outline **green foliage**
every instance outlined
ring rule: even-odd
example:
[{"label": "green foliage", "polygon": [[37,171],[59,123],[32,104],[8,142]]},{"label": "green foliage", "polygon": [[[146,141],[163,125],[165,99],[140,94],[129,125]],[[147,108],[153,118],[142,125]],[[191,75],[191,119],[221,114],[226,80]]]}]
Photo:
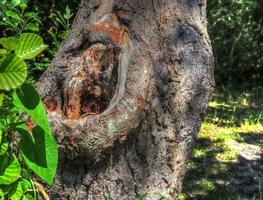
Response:
[{"label": "green foliage", "polygon": [[44,44],[43,40],[39,35],[32,33],[24,33],[17,37],[13,37],[1,38],[0,40],[0,44],[9,51],[14,51],[17,56],[24,60],[32,59],[35,57],[47,48],[48,46]]},{"label": "green foliage", "polygon": [[26,65],[22,59],[15,55],[9,54],[3,59],[3,60],[1,64],[0,65],[0,89],[5,90],[9,90],[14,89],[21,85],[26,79],[27,75],[27,69]]},{"label": "green foliage", "polygon": [[15,49],[15,52],[17,56],[25,60],[29,59],[33,59],[35,57],[47,48],[48,46],[43,43],[43,39],[39,36],[35,34],[31,33],[24,33],[23,35],[22,33],[18,40],[18,43]]},{"label": "green foliage", "polygon": [[20,200],[22,198],[23,194],[23,192],[22,181],[17,182],[15,183],[13,188],[12,189],[10,193],[10,200]]},{"label": "green foliage", "polygon": [[[0,18],[3,19],[0,24],[0,37],[8,36],[17,33],[19,34],[30,31],[37,33],[41,33],[45,41],[45,43],[49,44],[49,49],[36,58],[32,59],[30,62],[26,62],[29,70],[28,78],[31,78],[33,80],[38,78],[42,71],[46,69],[49,65],[53,57],[58,50],[60,46],[61,41],[65,39],[69,33],[70,28],[73,18],[73,13],[76,12],[79,0],[73,0],[53,1],[49,0],[45,1],[35,0],[36,1],[22,0],[0,0]],[[0,56],[6,52],[0,49]]]},{"label": "green foliage", "polygon": [[0,166],[1,172],[0,181],[0,185],[8,185],[14,182],[19,178],[21,171],[21,167],[18,161],[18,160],[14,154],[10,154],[10,155],[7,154],[6,156],[2,156],[0,160]]},{"label": "green foliage", "polygon": [[[2,107],[4,99],[4,98],[3,94],[0,94],[0,107]],[[0,132],[0,137],[1,135],[1,130]],[[0,143],[1,141],[1,136],[0,138]]]},{"label": "green foliage", "polygon": [[0,4],[0,16],[3,20],[0,21],[0,26],[4,27],[5,32],[14,32],[18,34],[20,34],[23,32],[27,31],[38,32],[39,30],[39,26],[41,23],[40,19],[39,21],[38,13],[34,12],[26,12],[27,6],[27,5],[24,1],[20,0],[15,0],[11,1],[3,0]]},{"label": "green foliage", "polygon": [[[51,27],[53,28],[48,31],[49,36],[53,39],[52,44],[53,47],[50,52],[53,55],[57,52],[60,46],[61,41],[63,41],[68,35],[70,31],[71,20],[72,20],[73,15],[68,5],[67,5],[64,13],[63,13],[58,10],[56,11],[54,15],[54,19],[56,27]],[[59,31],[59,28],[60,26],[62,31]]]},{"label": "green foliage", "polygon": [[4,193],[2,189],[0,187],[0,200],[4,200]]},{"label": "green foliage", "polygon": [[5,138],[3,139],[2,140],[0,146],[0,156],[1,156],[5,155],[7,151],[9,146],[8,142]]},{"label": "green foliage", "polygon": [[[9,37],[0,39],[0,43],[5,49],[7,53],[4,56],[2,63],[0,65],[0,89],[5,90],[10,90],[15,88],[21,85],[25,80],[27,76],[27,68],[25,63],[23,60],[31,59],[35,57],[40,53],[48,47],[44,44],[42,38],[36,34],[30,33],[24,33],[17,37]],[[15,54],[10,53],[14,52]]]},{"label": "green foliage", "polygon": [[[20,199],[25,200],[38,199],[38,194],[37,187],[39,178],[49,184],[52,185],[56,171],[58,159],[58,152],[56,142],[52,134],[47,118],[44,107],[36,91],[32,85],[27,83],[33,83],[35,78],[39,75],[39,71],[43,71],[50,63],[53,56],[59,48],[61,42],[68,34],[73,14],[67,5],[64,12],[53,10],[54,5],[50,2],[35,1],[32,8],[31,2],[26,0],[2,0],[0,3],[0,18],[3,19],[0,23],[0,61],[0,160],[4,162],[0,167],[0,174],[2,175],[5,171],[6,176],[2,176],[2,183],[0,183],[0,199]],[[48,47],[44,43],[43,39],[38,35],[33,33],[26,33],[29,31],[37,33],[41,33],[50,45],[48,51],[42,52]],[[31,121],[35,124],[31,127],[28,127],[24,120]],[[62,2],[60,5],[65,6]]]},{"label": "green foliage", "polygon": [[41,101],[37,92],[34,88],[34,87],[29,84],[23,84],[21,88],[14,93],[13,94],[13,104],[18,108],[25,112],[43,129],[46,133],[51,134],[51,129],[49,125],[49,124],[42,101]]},{"label": "green foliage", "polygon": [[64,33],[62,34],[65,38],[66,34],[67,36],[70,30],[70,21],[69,21],[72,17],[73,15],[70,10],[68,6],[68,4],[64,13],[63,15],[60,11],[56,11],[57,16],[55,17],[57,18],[55,18],[58,23],[63,27],[65,31],[64,32]]},{"label": "green foliage", "polygon": [[47,117],[45,111],[43,104],[40,99],[36,90],[30,84],[26,84],[22,86],[20,91],[16,91],[13,95],[13,103],[16,107],[29,114],[29,115],[39,126],[34,127],[32,131],[32,136],[29,135],[26,128],[23,127],[18,129],[21,135],[21,139],[19,145],[23,157],[25,162],[29,167],[32,170],[40,177],[44,180],[51,184],[55,175],[57,165],[58,157],[58,153],[56,143],[51,131]]},{"label": "green foliage", "polygon": [[263,50],[263,21],[261,16],[263,15],[263,5],[261,0],[210,0],[208,3],[208,22],[209,34],[212,42],[214,54],[216,59],[216,64],[215,73],[216,83],[221,87],[227,85],[237,85],[250,87],[262,83],[263,65],[262,48]]},{"label": "green foliage", "polygon": [[18,38],[16,37],[9,37],[5,38],[1,38],[0,40],[0,44],[4,47],[7,52],[7,50],[10,51],[14,50],[16,49],[17,41],[18,43]]},{"label": "green foliage", "polygon": [[23,158],[25,162],[31,170],[35,172],[39,177],[47,182],[51,185],[53,181],[56,171],[58,158],[57,155],[58,155],[57,148],[55,140],[51,134],[47,134],[40,126],[35,126],[32,131],[32,136],[29,135],[25,129],[18,129],[21,135],[21,139],[19,145]]},{"label": "green foliage", "polygon": [[[0,175],[0,195],[12,200],[27,199],[37,199],[34,187],[32,172],[46,182],[51,185],[53,181],[56,172],[58,157],[58,152],[56,142],[51,131],[43,104],[38,95],[37,91],[30,84],[24,83],[27,76],[27,67],[24,60],[32,59],[38,55],[47,48],[42,39],[39,35],[32,33],[23,33],[17,36],[1,38],[0,43],[7,52],[1,54],[0,65],[0,90],[6,90],[0,93]],[[32,130],[28,128],[23,120],[24,112],[36,123]],[[15,14],[8,11],[7,15],[14,18]],[[12,95],[9,91],[16,88]]]}]

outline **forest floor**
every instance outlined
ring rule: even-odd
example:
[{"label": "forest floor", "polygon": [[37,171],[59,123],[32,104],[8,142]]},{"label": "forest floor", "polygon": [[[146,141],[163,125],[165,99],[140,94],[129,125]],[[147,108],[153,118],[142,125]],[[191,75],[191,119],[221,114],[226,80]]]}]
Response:
[{"label": "forest floor", "polygon": [[263,200],[263,97],[263,88],[257,88],[249,92],[234,92],[234,96],[229,90],[230,95],[226,93],[219,95],[219,91],[215,94],[212,101],[209,106],[209,110],[203,123],[193,151],[191,160],[189,164],[189,168],[184,182],[183,191],[179,200],[248,200]]}]

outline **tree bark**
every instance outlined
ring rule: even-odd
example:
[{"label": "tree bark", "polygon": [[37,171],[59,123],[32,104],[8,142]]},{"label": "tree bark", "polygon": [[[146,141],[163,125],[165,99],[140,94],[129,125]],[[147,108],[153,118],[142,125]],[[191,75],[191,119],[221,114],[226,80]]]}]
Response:
[{"label": "tree bark", "polygon": [[54,185],[50,190],[51,199],[94,199],[98,200],[109,199],[134,199],[139,196],[148,199],[160,199],[159,193],[168,199],[176,199],[180,193],[183,179],[187,168],[187,161],[204,115],[214,86],[213,71],[213,57],[211,46],[206,27],[206,0],[82,0],[69,37],[63,42],[59,51],[51,65],[45,72],[37,83],[37,87],[46,106],[51,124],[59,145],[60,157],[58,173]]}]

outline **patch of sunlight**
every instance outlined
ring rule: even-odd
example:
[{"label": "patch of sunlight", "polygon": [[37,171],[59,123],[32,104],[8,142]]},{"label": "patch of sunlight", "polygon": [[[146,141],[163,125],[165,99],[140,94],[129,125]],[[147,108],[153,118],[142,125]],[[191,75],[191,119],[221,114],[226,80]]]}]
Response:
[{"label": "patch of sunlight", "polygon": [[223,142],[227,142],[227,141],[235,139],[239,139],[240,137],[239,133],[230,128],[226,129],[228,128],[223,129],[221,132],[220,131],[217,138]]},{"label": "patch of sunlight", "polygon": [[220,103],[216,101],[213,101],[209,103],[209,107],[215,108],[222,107],[231,108],[232,106],[228,104],[224,103]]},{"label": "patch of sunlight", "polygon": [[217,126],[216,124],[204,122],[201,127],[199,135],[199,137],[211,137],[209,136],[216,137],[219,135],[223,134],[226,135],[221,137],[230,137],[233,139],[240,136],[237,134],[242,132],[251,133],[263,132],[263,124],[259,123],[251,123],[250,121],[246,120],[238,127],[227,127]]},{"label": "patch of sunlight", "polygon": [[199,137],[210,137],[208,138],[215,136],[215,135],[218,131],[218,129],[219,127],[214,124],[205,122],[201,125],[200,134],[199,132]]},{"label": "patch of sunlight", "polygon": [[[230,143],[237,140],[242,142],[242,134],[251,134],[252,137],[254,132],[255,133],[262,133],[263,135],[263,124],[259,123],[251,123],[251,121],[247,120],[246,120],[238,127],[231,127],[219,126],[213,123],[204,122],[201,127],[200,132],[198,138],[202,138],[209,139],[213,143],[213,147],[211,148],[215,148],[219,150],[215,155],[215,156],[218,160],[234,162],[235,161],[239,154],[235,149],[231,147]],[[206,149],[195,148],[193,152],[193,156],[196,158],[199,158],[203,156],[207,152]],[[258,141],[258,145],[261,146],[262,143],[259,137]]]},{"label": "patch of sunlight", "polygon": [[249,133],[258,132],[263,132],[263,124],[259,123],[252,123],[248,120],[245,120],[241,125],[241,126],[238,131],[241,132],[251,132]]},{"label": "patch of sunlight", "polygon": [[202,157],[205,153],[203,150],[199,149],[194,149],[192,155],[193,157],[198,158]]},{"label": "patch of sunlight", "polygon": [[241,103],[240,101],[241,106],[246,107],[250,106],[249,105],[249,100],[248,102],[247,98],[242,98]]},{"label": "patch of sunlight", "polygon": [[[235,161],[238,155],[240,155],[227,143],[230,141],[235,140],[239,138],[239,134],[236,129],[235,127],[229,128],[231,127],[220,127],[214,124],[210,123],[203,123],[200,132],[199,138],[206,138],[211,140],[213,144],[213,148],[218,149],[218,153],[215,153],[215,157],[219,160],[228,161]],[[205,153],[204,149],[201,153],[197,148],[197,151],[194,151],[194,155],[197,156],[203,156],[201,155]]]},{"label": "patch of sunlight", "polygon": [[205,178],[203,178],[199,180],[198,179],[197,183],[200,187],[200,189],[202,189],[206,191],[210,191],[214,189],[215,189],[214,183],[211,181]]},{"label": "patch of sunlight", "polygon": [[182,193],[181,193],[178,198],[178,200],[186,200],[186,194]]},{"label": "patch of sunlight", "polygon": [[224,141],[223,148],[224,150],[221,154],[221,152],[216,154],[216,156],[215,156],[218,160],[222,161],[231,162],[235,162],[237,158],[239,155],[239,153],[233,148],[229,145],[230,141],[229,140],[225,142]]}]

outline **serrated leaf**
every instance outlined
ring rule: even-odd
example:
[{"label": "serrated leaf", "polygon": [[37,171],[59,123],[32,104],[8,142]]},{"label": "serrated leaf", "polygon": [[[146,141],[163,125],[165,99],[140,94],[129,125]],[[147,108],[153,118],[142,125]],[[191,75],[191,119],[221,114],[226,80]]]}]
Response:
[{"label": "serrated leaf", "polygon": [[58,152],[56,142],[54,138],[51,134],[47,134],[40,126],[35,126],[32,131],[32,137],[25,129],[19,128],[17,129],[21,135],[21,139],[19,145],[23,158],[28,167],[37,175],[46,182],[51,185],[55,176],[57,167],[58,157]]},{"label": "serrated leaf", "polygon": [[20,200],[22,198],[23,194],[23,190],[22,186],[21,181],[20,181],[16,183],[11,191],[9,195],[10,196],[10,200]]},{"label": "serrated leaf", "polygon": [[46,113],[44,106],[38,94],[38,93],[32,85],[28,84],[22,84],[21,89],[16,91],[13,95],[13,104],[18,108],[30,115],[31,118],[46,132],[50,134],[51,134],[51,130]]},{"label": "serrated leaf", "polygon": [[18,43],[18,38],[16,37],[8,37],[4,38],[0,38],[0,45],[1,45],[8,50],[11,51],[15,49],[16,49],[16,47]]},{"label": "serrated leaf", "polygon": [[18,46],[15,50],[15,53],[21,58],[25,60],[27,59],[31,59],[35,57],[47,48],[48,46],[44,44],[43,40],[39,35],[32,33],[23,33],[19,38],[19,42]]},{"label": "serrated leaf", "polygon": [[0,65],[0,89],[5,90],[9,90],[14,89],[23,84],[23,83],[26,79],[27,75],[27,68],[25,62],[20,58],[14,55],[10,54],[6,56],[6,57]]},{"label": "serrated leaf", "polygon": [[0,172],[1,176],[0,177],[0,185],[8,185],[14,182],[19,178],[21,171],[21,167],[17,159],[14,154],[10,154],[12,155],[8,156],[7,162],[5,164],[6,159],[0,159],[0,165],[2,169]]}]

